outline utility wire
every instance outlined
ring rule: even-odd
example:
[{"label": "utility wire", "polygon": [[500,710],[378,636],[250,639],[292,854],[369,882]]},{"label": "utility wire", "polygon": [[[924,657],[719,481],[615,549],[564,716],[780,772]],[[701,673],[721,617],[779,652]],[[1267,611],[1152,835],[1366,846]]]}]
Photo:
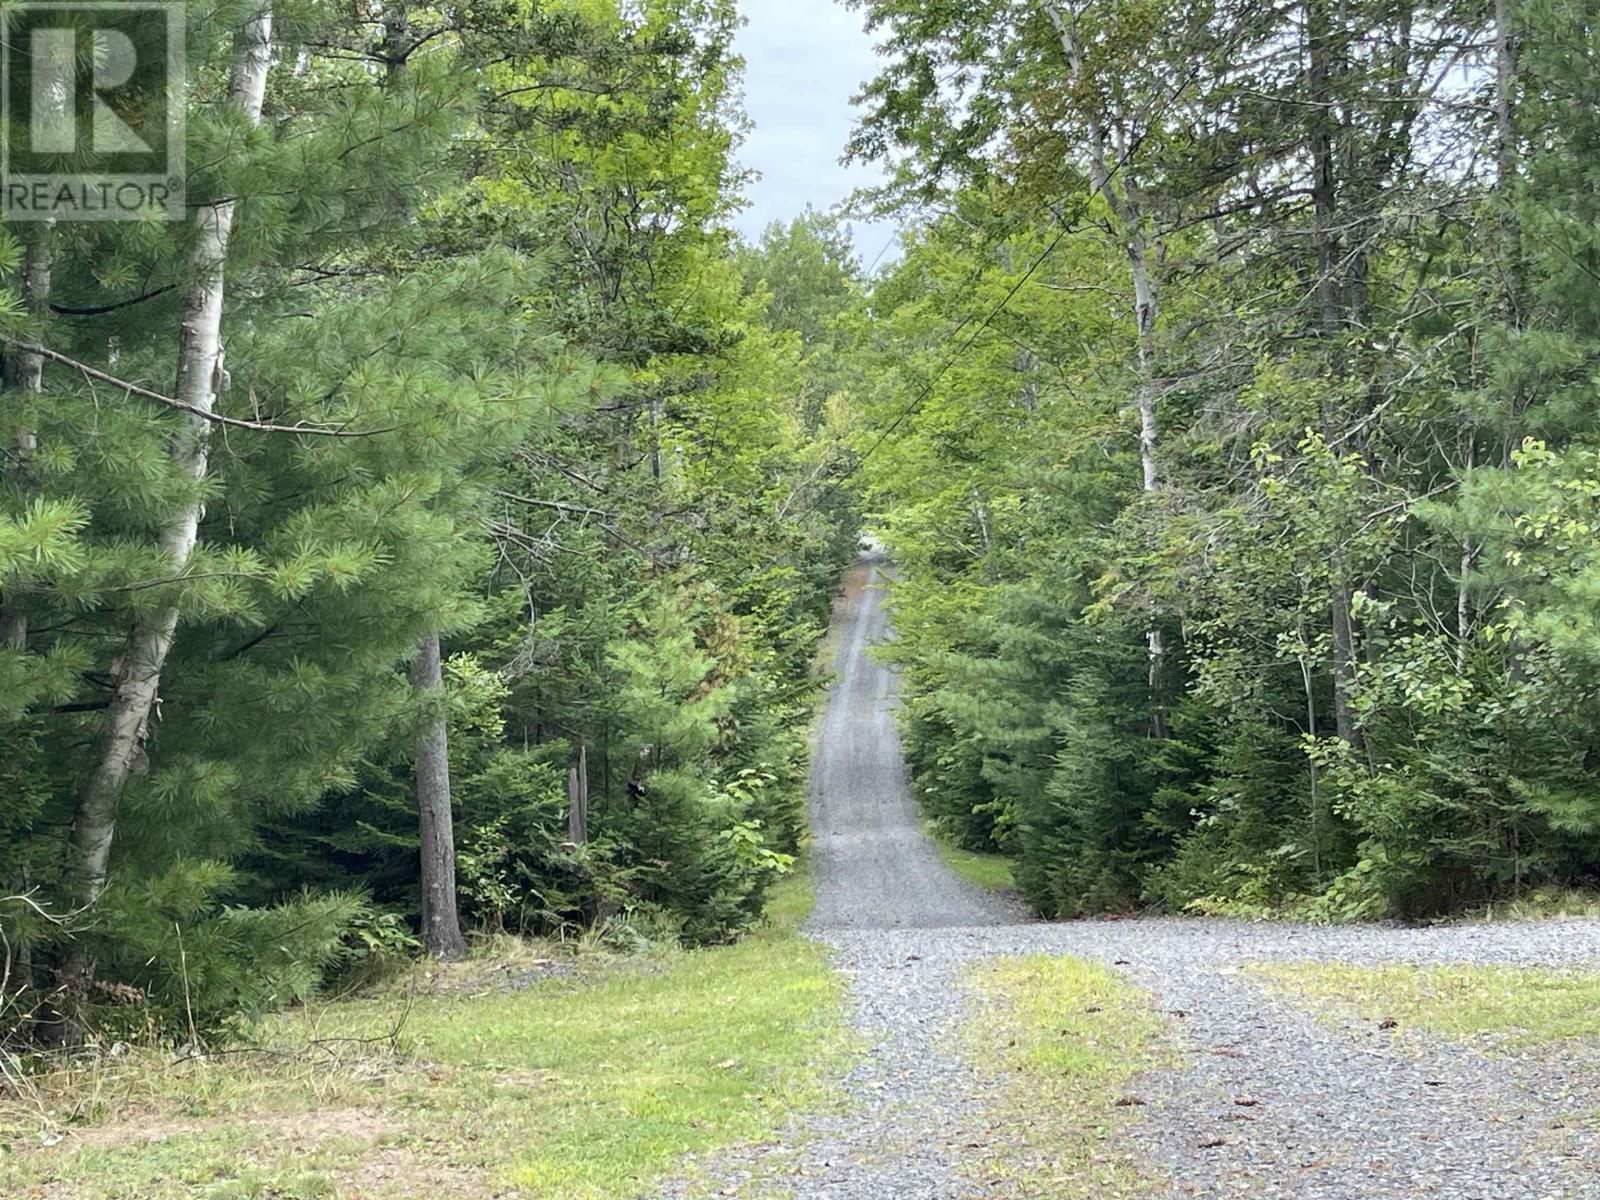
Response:
[{"label": "utility wire", "polygon": [[[935,374],[868,449],[845,473],[834,480],[818,498],[819,505],[825,501],[858,472],[898,429],[927,403],[938,384],[992,325],[1067,237],[1081,229],[1075,220],[1069,224],[1058,216],[1059,230],[1048,246],[1033,261],[1003,299],[988,312],[977,330],[946,359]],[[1124,170],[1143,140],[1135,136],[1107,173],[1104,182],[1085,201],[1111,183]],[[1166,100],[1152,122],[1165,116],[1199,76],[1200,67],[1198,63]],[[994,245],[1000,245],[1028,220],[1040,214],[1043,209],[1035,209],[1023,214]],[[951,330],[946,339],[957,337],[977,316],[971,313]],[[1053,212],[1056,201],[1052,200],[1042,207]]]},{"label": "utility wire", "polygon": [[[1076,231],[1074,226],[1062,224],[1052,241],[1034,260],[1001,300],[991,308],[980,324],[957,350],[949,356],[911,404],[901,411],[867,451],[863,453],[846,473],[833,481],[832,488],[836,488],[854,475],[891,436],[925,404],[938,384],[984,334],[1040,269],[1069,234]],[[973,313],[955,327],[948,336],[954,338],[977,317]]]}]

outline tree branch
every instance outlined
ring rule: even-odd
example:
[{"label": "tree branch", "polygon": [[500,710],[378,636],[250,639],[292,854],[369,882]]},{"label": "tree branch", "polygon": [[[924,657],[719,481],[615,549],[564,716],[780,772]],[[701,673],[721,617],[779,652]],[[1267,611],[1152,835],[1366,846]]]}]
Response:
[{"label": "tree branch", "polygon": [[128,394],[152,401],[214,424],[258,432],[344,438],[368,437],[393,431],[395,427],[366,430],[352,430],[333,427],[302,425],[281,425],[229,417],[202,409],[109,374],[65,355],[36,344],[14,339],[0,339],[19,349],[76,370],[89,379],[102,382],[123,390]]}]

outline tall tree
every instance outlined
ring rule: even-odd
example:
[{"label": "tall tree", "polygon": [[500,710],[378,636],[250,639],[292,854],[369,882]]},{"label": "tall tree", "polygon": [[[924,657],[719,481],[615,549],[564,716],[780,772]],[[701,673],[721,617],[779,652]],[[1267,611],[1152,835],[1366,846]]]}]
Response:
[{"label": "tall tree", "polygon": [[[210,420],[227,377],[221,340],[226,270],[236,202],[231,196],[216,196],[198,204],[180,329],[175,399],[191,413],[171,448],[174,464],[191,482],[190,493],[165,522],[158,539],[162,566],[173,575],[182,575],[195,547],[203,513],[212,426]],[[82,902],[93,905],[104,889],[116,831],[118,801],[150,735],[150,724],[180,616],[177,604],[168,603],[138,617],[113,668],[111,693],[95,764],[80,796],[72,827],[73,868]],[[225,98],[251,126],[260,122],[272,54],[272,11],[265,3],[249,14],[237,31]],[[80,955],[74,969],[81,975],[88,965]],[[73,983],[79,989],[88,981],[80,978]]]}]

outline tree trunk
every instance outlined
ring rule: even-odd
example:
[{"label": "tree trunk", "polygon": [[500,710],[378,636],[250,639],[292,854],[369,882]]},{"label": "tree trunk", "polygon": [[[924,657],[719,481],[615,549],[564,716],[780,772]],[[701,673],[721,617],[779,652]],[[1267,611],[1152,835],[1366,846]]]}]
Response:
[{"label": "tree trunk", "polygon": [[[1315,753],[1307,756],[1309,768],[1310,792],[1309,815],[1315,877],[1320,879],[1322,872],[1321,819],[1321,807],[1319,770]],[[1299,656],[1306,706],[1306,730],[1309,738],[1316,739],[1318,731],[1318,720],[1312,664],[1307,652],[1303,649]],[[1309,646],[1303,621],[1300,631],[1302,647]]]},{"label": "tree trunk", "polygon": [[[116,809],[125,784],[140,759],[157,701],[162,671],[171,648],[180,613],[176,602],[138,619],[113,666],[113,689],[93,770],[79,798],[72,830],[72,867],[81,902],[92,905],[104,890],[116,828]],[[214,410],[222,369],[221,325],[224,296],[224,275],[234,208],[231,197],[198,208],[196,215],[198,234],[190,263],[193,279],[185,298],[175,397],[205,413]],[[237,34],[227,97],[255,122],[260,118],[271,55],[272,13],[265,8],[248,19]],[[181,573],[195,546],[204,508],[198,496],[174,514],[160,534],[159,545],[171,573]],[[176,436],[170,449],[176,466],[198,485],[208,470],[208,422],[190,416]],[[86,980],[87,963],[79,956],[69,973],[80,987]]]},{"label": "tree trunk", "polygon": [[[1495,111],[1497,180],[1496,191],[1500,208],[1498,228],[1500,242],[1502,315],[1509,329],[1521,329],[1523,318],[1520,227],[1512,208],[1518,168],[1515,96],[1518,67],[1513,0],[1496,0],[1494,8],[1496,65]],[[1501,469],[1509,469],[1520,443],[1521,395],[1515,392],[1507,398],[1507,410],[1501,437]],[[1506,648],[1507,672],[1514,682],[1521,683],[1526,677],[1526,665],[1521,652],[1520,638],[1514,635]]]},{"label": "tree trunk", "polygon": [[[1457,631],[1458,635],[1457,668],[1459,673],[1465,673],[1469,649],[1475,630],[1469,585],[1471,573],[1476,562],[1477,548],[1470,535],[1462,538],[1460,546],[1460,566],[1457,595]],[[1473,432],[1470,428],[1467,433],[1466,471],[1470,474],[1476,466],[1476,449],[1473,439]]]},{"label": "tree trunk", "polygon": [[1139,380],[1140,446],[1143,491],[1150,493],[1160,490],[1161,480],[1158,458],[1158,427],[1155,388],[1155,355],[1154,340],[1157,312],[1157,305],[1150,277],[1148,246],[1144,230],[1138,227],[1129,233],[1128,252],[1136,305]]},{"label": "tree trunk", "polygon": [[1328,48],[1332,33],[1325,0],[1309,0],[1305,8],[1307,48],[1307,88],[1311,107],[1310,149],[1312,164],[1312,194],[1314,214],[1314,232],[1318,272],[1316,291],[1321,332],[1331,338],[1344,328],[1343,302],[1339,280],[1340,242],[1338,230],[1338,197],[1335,146],[1336,117],[1329,80]]},{"label": "tree trunk", "polygon": [[[37,323],[37,340],[43,340],[50,311],[55,234],[55,221],[43,221],[27,239],[21,284],[22,304]],[[21,392],[37,394],[42,390],[43,355],[26,350],[15,349],[6,355],[6,383]],[[20,420],[12,430],[17,472],[27,474],[37,445],[36,433]]]},{"label": "tree trunk", "polygon": [[588,842],[588,801],[589,795],[586,747],[580,747],[578,763],[569,773],[569,819],[568,840],[575,846],[582,846]]},{"label": "tree trunk", "polygon": [[441,648],[437,633],[424,638],[410,669],[411,683],[424,701],[416,733],[416,770],[420,841],[422,938],[428,955],[448,960],[464,957],[467,948],[458,917],[456,862],[453,828],[453,810],[448,755],[448,730],[444,705]]},{"label": "tree trunk", "polygon": [[[1349,317],[1341,274],[1341,245],[1336,136],[1338,128],[1330,80],[1329,48],[1334,36],[1327,0],[1308,0],[1304,10],[1307,45],[1307,91],[1312,105],[1310,137],[1315,246],[1317,257],[1317,326],[1321,336],[1335,342],[1328,368],[1333,377],[1342,379],[1345,369],[1343,354],[1336,342],[1346,331]],[[1355,640],[1351,613],[1352,595],[1341,554],[1335,554],[1331,565],[1330,602],[1333,648],[1334,717],[1338,736],[1353,747],[1361,749],[1365,742],[1354,716],[1352,698],[1356,679]],[[1329,407],[1324,419],[1326,437],[1333,443],[1337,413]]]},{"label": "tree trunk", "polygon": [[[1148,495],[1158,492],[1162,485],[1158,456],[1159,431],[1156,394],[1154,341],[1157,305],[1150,277],[1148,246],[1142,223],[1129,232],[1128,253],[1136,303],[1138,374],[1138,401],[1140,420],[1140,449],[1143,491]],[[1165,645],[1157,614],[1153,614],[1146,632],[1151,713],[1150,732],[1153,738],[1163,739],[1169,735],[1162,700],[1165,671]]]},{"label": "tree trunk", "polygon": [[[1151,276],[1145,211],[1135,197],[1115,183],[1115,172],[1123,166],[1137,139],[1122,129],[1117,141],[1130,147],[1113,165],[1108,153],[1111,135],[1105,117],[1090,105],[1084,113],[1088,130],[1089,177],[1092,190],[1103,198],[1117,221],[1129,263],[1134,293],[1136,322],[1137,400],[1140,423],[1140,449],[1143,491],[1148,495],[1160,491],[1159,422],[1155,364],[1155,334],[1159,312],[1154,284]],[[1161,700],[1165,670],[1165,644],[1157,613],[1153,613],[1146,632],[1151,713],[1150,736],[1164,739],[1168,732]],[[1075,87],[1084,79],[1085,66],[1074,14],[1053,0],[1042,0],[1042,10],[1056,31]]]},{"label": "tree trunk", "polygon": [[[421,926],[426,953],[443,961],[464,958],[467,948],[459,922],[452,789],[449,771],[449,729],[443,702],[442,657],[438,633],[431,633],[422,640],[410,667],[410,681],[423,705],[416,734],[415,766],[420,849]],[[388,87],[396,84],[406,73],[414,46],[409,18],[409,5],[399,0],[382,9],[383,33],[381,52]],[[402,207],[401,220],[410,220],[410,208]]]},{"label": "tree trunk", "polygon": [[[46,221],[39,224],[27,239],[21,284],[21,301],[37,322],[36,337],[42,340],[49,313],[54,253],[55,221]],[[13,347],[5,357],[5,377],[7,385],[18,392],[36,395],[42,391],[43,355]],[[29,643],[27,606],[20,594],[0,598],[0,646],[22,653]],[[19,418],[12,428],[13,474],[26,490],[31,484],[33,459],[37,449],[37,436],[26,421]]]},{"label": "tree trunk", "polygon": [[652,479],[659,483],[662,477],[663,467],[660,428],[663,412],[662,400],[658,397],[652,397],[649,402],[649,414],[651,429],[651,449],[650,458]]},{"label": "tree trunk", "polygon": [[1499,228],[1502,258],[1502,291],[1508,323],[1515,325],[1520,317],[1520,286],[1518,233],[1511,206],[1517,168],[1517,144],[1514,101],[1517,69],[1517,54],[1511,0],[1494,0],[1496,67],[1495,110],[1497,179],[1496,186],[1500,202]]},{"label": "tree trunk", "polygon": [[1342,561],[1336,557],[1333,565],[1332,600],[1333,657],[1334,661],[1334,705],[1337,736],[1357,750],[1364,748],[1364,738],[1354,715],[1352,699],[1356,678],[1355,640],[1351,612],[1351,589],[1343,574]]}]

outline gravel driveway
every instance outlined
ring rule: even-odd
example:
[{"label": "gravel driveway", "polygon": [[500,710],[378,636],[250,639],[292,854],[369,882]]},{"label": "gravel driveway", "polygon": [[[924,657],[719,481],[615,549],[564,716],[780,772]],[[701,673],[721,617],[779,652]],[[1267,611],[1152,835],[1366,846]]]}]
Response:
[{"label": "gravel driveway", "polygon": [[712,1194],[825,1200],[940,1200],[991,1195],[959,1170],[971,1147],[994,1139],[990,1087],[957,1058],[958,1030],[971,998],[960,984],[965,964],[997,955],[1048,952],[1114,964],[1170,1011],[1183,1065],[1141,1083],[1142,1118],[1128,1134],[1154,1179],[1151,1197],[1450,1197],[1475,1200],[1600,1196],[1600,1149],[1588,1129],[1600,1108],[1600,1058],[1539,1052],[1490,1058],[1456,1045],[1378,1027],[1378,1022],[1320,1023],[1239,975],[1241,964],[1300,959],[1382,963],[1600,964],[1600,922],[1459,926],[1417,930],[1383,927],[1329,928],[1187,919],[1037,923],[1010,902],[972,889],[943,866],[907,790],[894,720],[895,680],[867,651],[887,634],[877,562],[859,566],[836,615],[838,674],[821,729],[812,789],[818,903],[810,927],[849,981],[853,1020],[866,1048],[845,1086],[855,1103],[846,1115],[809,1120],[778,1145],[750,1148],[718,1162]]}]

